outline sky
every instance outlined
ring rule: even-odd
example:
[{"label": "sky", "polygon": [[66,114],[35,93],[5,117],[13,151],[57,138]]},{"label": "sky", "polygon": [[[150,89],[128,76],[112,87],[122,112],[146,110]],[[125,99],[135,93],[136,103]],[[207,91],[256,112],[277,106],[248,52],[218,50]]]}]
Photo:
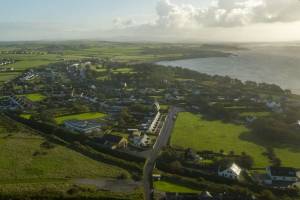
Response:
[{"label": "sky", "polygon": [[141,41],[192,42],[196,41],[223,42],[249,42],[256,41],[260,42],[279,41],[300,41],[300,0],[294,0],[0,0],[1,11],[0,16],[0,41],[57,40],[90,39],[128,41]]}]

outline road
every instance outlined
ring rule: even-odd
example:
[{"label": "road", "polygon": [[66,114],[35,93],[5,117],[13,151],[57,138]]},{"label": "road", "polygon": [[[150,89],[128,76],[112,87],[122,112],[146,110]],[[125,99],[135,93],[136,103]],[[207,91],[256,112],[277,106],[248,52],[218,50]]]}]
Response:
[{"label": "road", "polygon": [[167,145],[174,125],[175,120],[174,120],[177,114],[180,110],[180,108],[175,107],[171,107],[168,114],[163,127],[154,145],[152,152],[150,154],[149,158],[146,160],[143,173],[144,191],[144,196],[145,200],[152,200],[153,198],[153,186],[152,175],[153,169],[155,165],[155,162],[162,148]]}]

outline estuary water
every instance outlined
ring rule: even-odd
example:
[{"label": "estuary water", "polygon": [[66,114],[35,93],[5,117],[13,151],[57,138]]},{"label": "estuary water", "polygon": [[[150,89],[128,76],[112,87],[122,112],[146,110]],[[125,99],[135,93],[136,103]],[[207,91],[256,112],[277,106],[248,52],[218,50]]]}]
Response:
[{"label": "estuary water", "polygon": [[293,91],[293,93],[300,94],[300,45],[293,44],[285,45],[269,45],[250,45],[246,46],[247,50],[236,51],[232,52],[235,56],[225,57],[220,57],[202,58],[159,62],[157,63],[166,66],[177,66],[194,70],[212,75],[217,75],[228,76],[239,79],[243,81],[249,80],[257,82],[273,83],[278,85],[285,89],[289,89]]}]

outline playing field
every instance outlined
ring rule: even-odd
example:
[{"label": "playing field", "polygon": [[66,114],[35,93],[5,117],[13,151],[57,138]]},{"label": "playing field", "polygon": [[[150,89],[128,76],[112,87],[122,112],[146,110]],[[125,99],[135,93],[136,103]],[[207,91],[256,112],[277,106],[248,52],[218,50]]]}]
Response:
[{"label": "playing field", "polygon": [[36,102],[44,100],[44,99],[47,97],[39,93],[34,93],[32,94],[28,94],[24,95],[25,97],[31,101]]},{"label": "playing field", "polygon": [[97,112],[92,112],[94,113],[86,113],[71,115],[67,115],[55,118],[55,120],[57,124],[61,124],[65,121],[70,120],[88,120],[102,118],[106,116],[106,114]]},{"label": "playing field", "polygon": [[199,193],[199,191],[197,190],[192,189],[185,186],[170,182],[164,181],[156,181],[155,183],[154,181],[154,186],[155,190],[157,190],[163,192],[170,192],[187,193]]},{"label": "playing field", "polygon": [[186,148],[190,147],[196,150],[211,150],[217,152],[223,150],[227,153],[233,151],[237,154],[244,152],[250,155],[254,158],[255,163],[255,167],[264,167],[269,165],[269,161],[266,157],[261,154],[266,151],[264,147],[249,141],[244,140],[240,138],[242,134],[244,134],[249,131],[246,127],[232,124],[227,124],[220,121],[208,121],[203,119],[202,116],[186,112],[182,112],[184,113],[179,113],[172,136],[171,141],[171,146],[178,146]]}]

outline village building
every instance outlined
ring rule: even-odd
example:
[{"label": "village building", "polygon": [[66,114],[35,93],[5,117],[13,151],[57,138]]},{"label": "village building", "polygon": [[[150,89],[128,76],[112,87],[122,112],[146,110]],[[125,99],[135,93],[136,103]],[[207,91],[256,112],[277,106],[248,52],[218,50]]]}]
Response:
[{"label": "village building", "polygon": [[145,147],[149,146],[151,142],[151,138],[145,134],[141,136],[133,136],[131,140],[132,141],[134,146],[141,147]]},{"label": "village building", "polygon": [[266,170],[267,174],[267,178],[265,181],[266,184],[279,185],[291,185],[297,182],[298,180],[297,173],[296,169],[288,167],[268,167]]},{"label": "village building", "polygon": [[103,125],[95,122],[87,121],[73,120],[69,120],[71,121],[65,121],[64,124],[67,129],[78,132],[88,134],[86,133],[91,133],[96,131],[100,131],[102,126]]},{"label": "village building", "polygon": [[224,166],[219,167],[218,172],[218,176],[233,180],[239,180],[241,175],[242,169],[237,164],[233,163],[229,165],[222,167]]}]

